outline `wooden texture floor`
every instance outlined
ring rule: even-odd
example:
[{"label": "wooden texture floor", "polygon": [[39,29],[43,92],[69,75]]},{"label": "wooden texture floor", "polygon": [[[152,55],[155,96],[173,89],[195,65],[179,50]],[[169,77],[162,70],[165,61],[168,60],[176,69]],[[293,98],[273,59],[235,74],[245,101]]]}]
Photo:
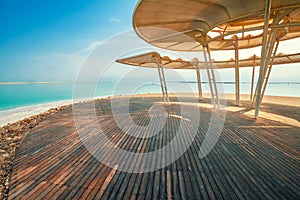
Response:
[{"label": "wooden texture floor", "polygon": [[[32,130],[25,138],[15,158],[10,186],[9,199],[141,199],[300,199],[300,128],[265,119],[254,120],[239,113],[227,112],[225,124],[221,135],[215,147],[203,160],[198,157],[198,153],[209,124],[211,113],[209,109],[201,108],[201,125],[193,143],[190,147],[177,161],[166,167],[153,172],[143,173],[128,173],[113,169],[101,163],[90,154],[83,145],[76,131],[71,108],[61,111],[50,117]],[[110,111],[110,99],[96,101],[98,119],[108,137],[121,148],[132,151],[141,152],[150,152],[167,144],[176,135],[177,125],[180,119],[169,116],[162,132],[154,137],[146,139],[137,139],[123,133],[115,124]],[[147,110],[152,103],[161,99],[149,98],[133,98],[131,107],[132,117],[137,124],[147,124],[149,120]],[[299,108],[281,107],[276,112],[299,113]],[[130,165],[138,161],[127,160],[124,157],[124,162]],[[175,113],[177,108],[171,106],[166,109]],[[272,105],[268,104],[265,109],[272,110]],[[186,125],[186,138],[190,134]]]}]

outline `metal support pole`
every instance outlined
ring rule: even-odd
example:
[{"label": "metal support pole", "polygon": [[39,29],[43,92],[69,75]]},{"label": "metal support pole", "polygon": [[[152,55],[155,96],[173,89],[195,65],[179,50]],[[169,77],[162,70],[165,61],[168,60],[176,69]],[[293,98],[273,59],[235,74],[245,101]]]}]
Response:
[{"label": "metal support pole", "polygon": [[159,78],[160,84],[163,97],[164,102],[165,104],[167,100],[166,96],[165,87],[163,81],[162,73],[161,71],[161,67],[159,63],[157,62],[156,61],[157,67]]},{"label": "metal support pole", "polygon": [[[271,30],[268,40],[266,41],[265,48],[265,55],[264,57],[260,59],[261,65],[264,61],[264,66],[262,74],[261,86],[262,88],[265,82],[266,74],[266,73],[268,69],[270,58],[271,58],[274,47],[275,42],[276,38],[275,39],[276,31],[278,30]],[[261,98],[261,93],[258,93],[258,88],[260,85],[258,81],[256,87],[256,89],[253,98],[252,107],[256,102],[257,98]]]},{"label": "metal support pole", "polygon": [[258,84],[258,91],[256,101],[255,114],[255,118],[258,118],[260,103],[261,92],[262,88],[263,76],[264,75],[263,73],[265,69],[265,66],[266,60],[264,59],[266,55],[266,43],[268,32],[269,20],[270,16],[271,4],[271,0],[266,0],[265,7],[264,26],[264,30],[262,42],[261,59],[259,75],[258,81],[257,86]]},{"label": "metal support pole", "polygon": [[240,89],[239,72],[239,56],[238,45],[238,41],[235,41],[234,45],[235,49],[235,86],[236,100],[236,104],[239,105],[240,103]]},{"label": "metal support pole", "polygon": [[208,61],[207,56],[205,50],[206,52],[206,47],[203,47],[203,51],[205,63],[206,64],[207,74],[209,80],[209,84],[211,96],[213,106],[215,109],[215,100],[214,95],[213,88],[210,77],[211,77],[209,69]]},{"label": "metal support pole", "polygon": [[161,87],[162,91],[163,97],[164,102],[166,102],[165,93],[162,79],[162,75],[160,69],[160,65],[157,61],[157,66],[160,82]]},{"label": "metal support pole", "polygon": [[256,55],[254,55],[253,58],[253,66],[252,73],[251,88],[250,101],[252,101],[253,95],[254,80],[255,72],[255,63]]},{"label": "metal support pole", "polygon": [[[259,101],[260,99],[260,104],[261,104],[267,85],[271,71],[274,61],[279,44],[281,38],[285,36],[287,32],[284,30],[281,32],[277,32],[280,30],[278,29],[272,29],[269,37],[267,43],[267,54],[266,59],[265,68],[263,73],[264,79],[262,82],[262,91]],[[277,14],[274,19],[272,24],[276,24],[279,23],[282,18],[287,15],[290,11],[286,11],[285,13],[277,13]],[[276,41],[276,45],[274,49],[274,47]]]},{"label": "metal support pole", "polygon": [[209,59],[211,74],[213,82],[213,87],[215,95],[214,97],[216,100],[217,107],[220,108],[220,102],[218,94],[218,90],[217,89],[215,76],[213,67],[212,62],[212,60],[210,50],[208,45],[207,47],[208,57]]},{"label": "metal support pole", "polygon": [[266,88],[269,78],[271,71],[275,58],[276,54],[279,44],[279,40],[277,40],[273,55],[272,59],[268,68],[268,69],[265,82],[264,83],[261,96],[260,102],[261,104]]},{"label": "metal support pole", "polygon": [[192,61],[193,65],[195,66],[197,78],[198,88],[199,101],[200,100],[204,99],[203,98],[202,92],[201,79],[200,73],[199,60],[196,58],[195,57]]},{"label": "metal support pole", "polygon": [[164,69],[162,65],[160,64],[159,64],[162,74],[162,75],[164,86],[165,93],[166,97],[165,97],[167,102],[169,103],[170,102],[169,99],[167,88],[165,77],[164,73]]},{"label": "metal support pole", "polygon": [[202,90],[201,82],[200,69],[196,69],[197,78],[198,86],[198,90],[199,100],[202,100],[203,99]]},{"label": "metal support pole", "polygon": [[[218,94],[216,83],[213,66],[212,63],[211,55],[209,49],[209,47],[207,46],[205,47],[204,45],[203,49],[204,57],[206,65],[208,78],[209,79],[209,83],[211,95],[212,103],[214,108],[215,108],[217,103],[217,107],[220,108],[220,103],[219,99]],[[205,48],[208,54],[208,59],[206,54],[205,52]],[[209,61],[209,65],[208,63]]]}]

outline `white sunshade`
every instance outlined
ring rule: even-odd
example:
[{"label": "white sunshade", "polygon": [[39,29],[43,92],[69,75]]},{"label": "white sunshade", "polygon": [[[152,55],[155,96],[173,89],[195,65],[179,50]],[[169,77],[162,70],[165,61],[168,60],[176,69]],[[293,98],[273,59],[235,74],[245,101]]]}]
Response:
[{"label": "white sunshade", "polygon": [[[195,69],[195,61],[185,61],[180,58],[176,59],[171,59],[166,56],[162,56],[157,52],[151,52],[147,53],[125,58],[119,59],[118,58],[117,62],[134,66],[153,68],[157,68],[157,60],[165,68],[174,69]],[[282,53],[275,56],[273,65],[297,63],[300,62],[300,53],[294,54],[282,54]],[[243,67],[260,66],[260,57],[257,56],[253,56],[246,59],[239,60],[239,67]],[[213,61],[216,68],[220,69],[231,68],[235,68],[235,61],[232,57],[231,59],[222,61]],[[204,61],[198,61],[198,65],[200,69],[206,69],[206,65]],[[158,58],[156,60],[153,58]]]},{"label": "white sunshade", "polygon": [[[262,42],[262,35],[264,16],[264,1],[260,0],[166,0],[141,0],[138,4],[134,13],[133,20],[133,26],[139,36],[152,45],[169,50],[184,51],[202,51],[202,43],[209,42],[210,50],[227,50],[234,49],[233,42],[237,40],[239,49],[249,48],[253,47],[260,46]],[[270,21],[270,29],[278,26],[282,27],[278,31],[278,35],[281,35],[281,40],[286,40],[296,38],[300,36],[300,0],[273,0],[272,3]],[[272,24],[275,17],[282,15],[278,23]],[[238,40],[233,36],[238,35]],[[253,31],[259,32],[253,35]]]}]

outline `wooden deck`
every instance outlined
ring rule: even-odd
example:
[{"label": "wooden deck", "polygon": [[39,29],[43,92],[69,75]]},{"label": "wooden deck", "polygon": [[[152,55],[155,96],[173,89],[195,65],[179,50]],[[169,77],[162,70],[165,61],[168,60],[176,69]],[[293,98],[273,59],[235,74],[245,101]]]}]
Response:
[{"label": "wooden deck", "polygon": [[[200,159],[198,153],[207,129],[211,114],[210,109],[201,108],[201,126],[194,141],[188,150],[174,163],[162,169],[147,173],[126,173],[108,167],[92,157],[82,144],[76,131],[71,108],[61,111],[50,117],[32,130],[25,138],[15,158],[10,186],[9,199],[132,199],[300,199],[300,128],[270,120],[264,119],[254,120],[238,112],[227,112],[225,125],[221,135],[215,147],[206,158]],[[168,118],[164,131],[154,137],[146,139],[138,139],[122,134],[113,122],[109,106],[110,99],[97,101],[97,113],[100,122],[113,142],[124,149],[140,152],[149,152],[164,146],[175,135],[177,119],[173,118]],[[145,111],[152,102],[159,100],[154,98],[134,98],[135,106],[132,110],[132,117],[140,124],[147,123],[147,115]],[[299,117],[299,108],[277,106],[273,107],[277,113],[294,113]],[[272,104],[265,105],[266,112],[272,110]],[[124,158],[124,162],[130,165],[132,161]],[[189,136],[188,130],[185,136]]]}]

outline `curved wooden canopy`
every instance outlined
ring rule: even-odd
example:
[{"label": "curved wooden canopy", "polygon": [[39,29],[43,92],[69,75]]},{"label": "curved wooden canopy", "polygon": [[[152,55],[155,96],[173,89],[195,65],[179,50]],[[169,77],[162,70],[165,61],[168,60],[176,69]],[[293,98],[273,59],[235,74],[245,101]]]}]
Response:
[{"label": "curved wooden canopy", "polygon": [[[136,8],[133,17],[133,25],[136,32],[139,36],[147,42],[155,46],[169,50],[186,51],[202,51],[202,46],[209,44],[210,50],[227,50],[234,49],[234,42],[238,42],[238,48],[241,49],[259,46],[262,44],[262,33],[264,22],[264,0],[165,0],[140,0]],[[271,13],[269,24],[269,30],[277,28],[277,37],[280,41],[300,37],[300,0],[272,0]]]},{"label": "curved wooden canopy", "polygon": [[[142,54],[130,57],[119,59],[118,58],[117,62],[134,66],[153,68],[157,68],[157,61],[165,68],[172,69],[195,69],[196,63],[200,69],[207,69],[206,65],[204,61],[197,61],[199,62],[191,61],[185,61],[180,58],[176,59],[171,59],[166,56],[162,56],[157,52],[150,52],[148,53]],[[295,54],[277,54],[274,59],[273,65],[284,64],[288,64],[300,62],[300,53]],[[244,59],[239,60],[239,67],[243,67],[260,66],[260,57],[254,55],[254,56]],[[220,69],[231,68],[235,68],[235,61],[232,57],[231,59],[223,61],[214,61],[216,68]]]}]

